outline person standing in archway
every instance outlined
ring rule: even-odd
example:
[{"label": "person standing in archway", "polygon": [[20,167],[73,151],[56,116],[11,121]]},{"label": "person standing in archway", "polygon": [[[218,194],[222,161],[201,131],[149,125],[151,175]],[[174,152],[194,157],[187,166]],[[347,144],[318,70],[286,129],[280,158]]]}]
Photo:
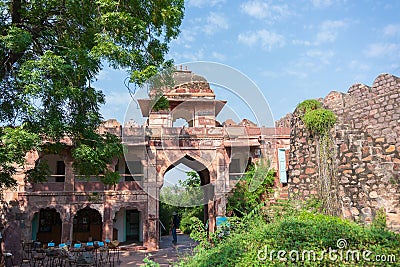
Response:
[{"label": "person standing in archway", "polygon": [[177,229],[179,226],[179,220],[178,215],[175,211],[171,214],[173,215],[171,223],[171,230],[173,239],[172,241],[175,245],[177,242]]}]

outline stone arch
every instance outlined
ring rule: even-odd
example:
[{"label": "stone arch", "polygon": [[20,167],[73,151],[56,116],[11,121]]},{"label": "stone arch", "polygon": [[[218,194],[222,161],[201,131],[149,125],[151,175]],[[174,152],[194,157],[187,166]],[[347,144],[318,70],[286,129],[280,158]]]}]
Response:
[{"label": "stone arch", "polygon": [[[146,233],[145,221],[148,216],[147,203],[140,202],[136,202],[127,200],[127,201],[112,206],[110,211],[111,221],[112,219],[113,238],[123,242],[130,240],[142,241]],[[133,210],[138,212],[137,217],[138,215],[137,222],[135,222],[137,229],[133,235],[137,237],[132,239],[132,232],[129,234],[127,231],[129,223],[134,223],[128,219],[128,212]]]},{"label": "stone arch", "polygon": [[[177,150],[159,151],[157,154],[157,171],[160,176],[164,176],[167,170],[171,169],[171,166],[175,166],[183,162],[179,162],[185,159],[191,159],[192,162],[197,162],[201,165],[204,166],[203,169],[206,168],[212,173],[216,169],[217,161],[216,152],[213,150],[214,156],[210,161],[210,157],[204,156],[204,154],[199,153],[200,149],[187,150],[189,151]],[[197,166],[192,167],[188,166],[195,170]],[[189,161],[188,164],[192,164]]]},{"label": "stone arch", "polygon": [[120,203],[112,205],[111,212],[111,219],[114,220],[115,218],[116,213],[122,208],[134,208],[141,212],[146,213],[147,211],[147,205],[144,205],[144,203],[139,203],[131,202],[127,201],[127,202]]},{"label": "stone arch", "polygon": [[183,164],[192,169],[198,173],[201,179],[201,183],[202,185],[209,184],[210,182],[210,173],[207,167],[199,161],[187,155],[184,156],[184,157],[172,164],[167,168],[163,174],[163,176],[170,170],[179,165],[179,164]]},{"label": "stone arch", "polygon": [[67,214],[61,205],[40,205],[32,207],[28,215],[29,222],[29,226],[27,226],[27,235],[41,242],[48,242],[52,241],[56,243],[60,243],[62,239],[62,231],[63,223],[69,215]]},{"label": "stone arch", "polygon": [[72,216],[73,220],[72,229],[72,241],[81,241],[102,240],[103,218],[102,213],[98,210],[98,206],[84,205],[81,209],[77,210],[76,213]]},{"label": "stone arch", "polygon": [[28,216],[29,221],[32,221],[34,217],[35,213],[41,212],[39,211],[42,209],[55,209],[60,215],[61,221],[63,222],[70,218],[70,215],[66,206],[60,205],[48,204],[50,205],[37,205],[30,207],[29,211]]},{"label": "stone arch", "polygon": [[71,207],[71,216],[73,213],[73,217],[72,215],[71,218],[72,220],[73,218],[78,211],[86,208],[90,208],[98,211],[102,219],[103,222],[104,220],[104,204],[86,203],[82,204],[78,204]]}]

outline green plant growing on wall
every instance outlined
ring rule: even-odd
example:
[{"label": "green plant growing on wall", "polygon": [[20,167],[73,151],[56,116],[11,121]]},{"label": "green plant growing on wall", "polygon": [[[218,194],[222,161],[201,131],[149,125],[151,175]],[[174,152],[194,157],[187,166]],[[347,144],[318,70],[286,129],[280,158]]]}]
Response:
[{"label": "green plant growing on wall", "polygon": [[153,101],[155,102],[152,108],[153,111],[157,112],[161,110],[165,110],[169,108],[169,101],[165,96],[161,95],[157,96],[156,96]]},{"label": "green plant growing on wall", "polygon": [[322,108],[322,104],[318,100],[312,99],[308,99],[310,100],[305,100],[302,102],[298,104],[297,109],[300,113],[304,114],[312,110],[316,110],[317,109]]},{"label": "green plant growing on wall", "polygon": [[314,110],[310,110],[303,115],[302,119],[306,127],[312,132],[320,136],[329,135],[329,132],[332,128],[336,122],[336,118],[334,113],[331,111],[326,109],[320,108]]},{"label": "green plant growing on wall", "polygon": [[259,205],[264,205],[265,200],[272,191],[272,188],[274,184],[275,175],[275,171],[270,168],[270,161],[261,161],[254,165],[249,165],[248,168],[241,181],[238,182],[228,197],[227,207],[226,208],[227,214],[234,215],[241,217],[251,213],[255,209],[260,208]]},{"label": "green plant growing on wall", "polygon": [[386,229],[386,222],[387,218],[386,217],[386,213],[384,209],[385,208],[380,208],[380,209],[376,211],[375,217],[373,219],[372,223],[372,227],[375,228],[383,230]]},{"label": "green plant growing on wall", "polygon": [[321,103],[316,100],[306,100],[297,105],[297,111],[301,113],[300,117],[306,128],[315,137],[317,145],[318,173],[319,179],[317,180],[318,184],[318,196],[321,201],[322,208],[326,214],[336,215],[337,211],[337,197],[335,189],[334,191],[335,180],[334,178],[335,174],[334,159],[333,142],[331,134],[331,130],[335,124],[337,119],[334,113],[330,110],[323,108]]},{"label": "green plant growing on wall", "polygon": [[161,110],[168,110],[170,105],[169,100],[164,96],[164,92],[170,88],[174,88],[175,85],[174,74],[176,71],[175,67],[171,67],[163,69],[153,76],[147,81],[148,85],[150,89],[151,105],[152,111],[157,112]]}]

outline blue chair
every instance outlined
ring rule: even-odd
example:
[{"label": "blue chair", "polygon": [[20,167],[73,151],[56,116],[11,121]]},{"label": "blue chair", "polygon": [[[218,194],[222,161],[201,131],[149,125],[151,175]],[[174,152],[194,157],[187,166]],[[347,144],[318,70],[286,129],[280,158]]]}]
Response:
[{"label": "blue chair", "polygon": [[83,246],[79,243],[75,243],[74,246],[74,248],[80,248]]},{"label": "blue chair", "polygon": [[59,248],[63,248],[67,246],[65,243],[60,243],[59,246]]},{"label": "blue chair", "polygon": [[92,242],[88,242],[87,241],[86,246],[94,246],[94,243]]},{"label": "blue chair", "polygon": [[110,239],[106,239],[105,241],[106,243],[110,243]]},{"label": "blue chair", "polygon": [[99,248],[100,247],[104,247],[104,242],[100,241],[98,243]]},{"label": "blue chair", "polygon": [[55,243],[53,242],[49,242],[48,245],[48,247],[55,247]]}]

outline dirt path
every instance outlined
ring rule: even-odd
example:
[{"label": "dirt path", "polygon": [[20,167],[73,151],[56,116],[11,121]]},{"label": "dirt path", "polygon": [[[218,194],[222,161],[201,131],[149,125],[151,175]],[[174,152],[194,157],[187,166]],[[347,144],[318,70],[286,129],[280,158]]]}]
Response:
[{"label": "dirt path", "polygon": [[121,251],[120,258],[122,262],[119,266],[123,267],[134,266],[144,266],[143,260],[146,256],[153,261],[159,263],[163,267],[168,266],[172,266],[171,262],[172,263],[178,261],[178,258],[188,254],[191,254],[196,244],[188,235],[178,234],[178,242],[175,246],[172,242],[172,236],[163,236],[160,242],[160,250],[152,252],[138,251]]}]

